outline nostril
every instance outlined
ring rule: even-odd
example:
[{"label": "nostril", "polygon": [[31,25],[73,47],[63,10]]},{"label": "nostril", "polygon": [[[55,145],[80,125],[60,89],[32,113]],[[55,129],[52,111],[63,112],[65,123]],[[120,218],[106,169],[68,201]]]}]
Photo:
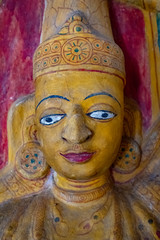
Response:
[{"label": "nostril", "polygon": [[93,134],[89,135],[88,136],[86,139],[86,141],[91,139],[92,135]]},{"label": "nostril", "polygon": [[86,139],[86,141],[90,139],[90,137],[89,135]]},{"label": "nostril", "polygon": [[67,139],[63,137],[61,138],[65,141],[67,141]]}]

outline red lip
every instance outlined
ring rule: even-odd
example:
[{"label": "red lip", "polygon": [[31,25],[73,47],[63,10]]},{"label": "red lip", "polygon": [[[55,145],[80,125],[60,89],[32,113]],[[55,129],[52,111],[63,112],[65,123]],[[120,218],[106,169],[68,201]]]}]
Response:
[{"label": "red lip", "polygon": [[67,159],[68,161],[78,163],[82,163],[86,162],[91,159],[91,157],[95,154],[93,153],[83,152],[81,153],[70,153],[64,154],[60,153],[60,155],[61,155]]}]

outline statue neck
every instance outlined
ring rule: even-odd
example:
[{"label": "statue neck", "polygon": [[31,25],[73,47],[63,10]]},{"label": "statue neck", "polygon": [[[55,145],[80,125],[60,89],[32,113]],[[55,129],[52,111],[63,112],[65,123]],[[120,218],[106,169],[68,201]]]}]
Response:
[{"label": "statue neck", "polygon": [[93,179],[84,181],[77,180],[73,180],[65,178],[56,173],[55,172],[54,177],[53,192],[55,197],[64,202],[73,204],[74,203],[86,203],[92,201],[97,200],[101,198],[105,195],[111,190],[112,184],[111,178],[109,174],[102,175]]}]

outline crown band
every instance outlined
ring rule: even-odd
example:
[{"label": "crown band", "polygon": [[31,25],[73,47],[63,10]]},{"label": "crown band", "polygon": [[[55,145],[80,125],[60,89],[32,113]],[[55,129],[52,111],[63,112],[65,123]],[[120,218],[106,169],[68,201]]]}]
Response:
[{"label": "crown band", "polygon": [[63,37],[63,38],[59,36],[45,42],[40,45],[37,49],[34,56],[34,79],[43,74],[49,71],[54,71],[67,70],[76,68],[77,69],[96,70],[97,68],[105,72],[109,72],[118,71],[121,77],[124,78],[125,74],[124,65],[124,59],[123,54],[121,50],[115,43],[107,42],[103,40],[98,39],[91,34],[87,34],[80,36],[80,34],[75,37],[67,35]]}]

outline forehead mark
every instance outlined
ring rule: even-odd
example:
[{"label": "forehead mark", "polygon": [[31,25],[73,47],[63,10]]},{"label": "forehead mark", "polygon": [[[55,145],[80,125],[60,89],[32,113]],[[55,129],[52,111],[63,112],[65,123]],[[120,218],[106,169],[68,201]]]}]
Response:
[{"label": "forehead mark", "polygon": [[65,97],[58,95],[51,95],[47,97],[42,99],[37,105],[36,107],[36,111],[37,109],[42,102],[49,99],[57,98],[62,99],[67,101],[71,101]]},{"label": "forehead mark", "polygon": [[105,95],[110,97],[116,101],[119,105],[121,108],[121,105],[119,101],[116,99],[118,98],[116,98],[112,95],[110,93],[104,92],[97,92],[99,93],[95,93],[91,94],[84,99],[85,100],[86,100],[92,97],[100,95]]}]

